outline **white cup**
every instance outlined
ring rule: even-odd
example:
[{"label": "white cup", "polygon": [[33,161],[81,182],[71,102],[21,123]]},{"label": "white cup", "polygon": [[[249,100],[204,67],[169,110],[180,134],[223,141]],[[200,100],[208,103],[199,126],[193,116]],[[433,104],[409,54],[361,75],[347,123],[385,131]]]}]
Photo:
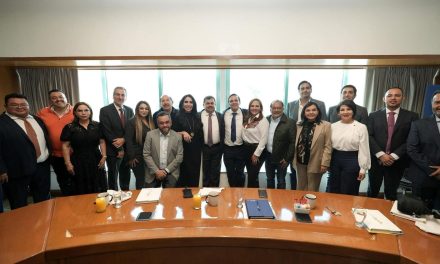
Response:
[{"label": "white cup", "polygon": [[106,202],[106,206],[107,205],[112,201],[113,197],[112,195],[111,195],[107,192],[103,192],[101,193],[100,193],[96,196],[99,198],[105,198]]},{"label": "white cup", "polygon": [[219,194],[216,192],[210,192],[206,198],[206,203],[207,201],[208,205],[215,207],[218,206],[218,200]]},{"label": "white cup", "polygon": [[310,206],[311,209],[313,209],[317,206],[316,205],[317,196],[313,194],[307,194],[303,197],[307,200],[307,202]]}]

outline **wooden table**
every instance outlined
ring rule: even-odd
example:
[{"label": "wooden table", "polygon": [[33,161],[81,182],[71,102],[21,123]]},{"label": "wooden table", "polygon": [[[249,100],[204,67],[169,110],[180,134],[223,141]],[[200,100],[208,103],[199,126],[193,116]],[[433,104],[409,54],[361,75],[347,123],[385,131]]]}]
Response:
[{"label": "wooden table", "polygon": [[[134,191],[133,198],[124,202],[120,209],[109,206],[104,213],[96,213],[93,203],[97,195],[85,195],[59,198],[42,204],[53,204],[53,208],[40,213],[51,219],[47,239],[38,236],[32,239],[41,241],[45,247],[41,247],[39,252],[44,251],[44,261],[50,263],[60,262],[77,263],[103,262],[114,263],[140,262],[163,263],[264,263],[320,262],[331,263],[364,263],[379,262],[383,263],[416,262],[435,263],[439,256],[440,241],[438,237],[420,232],[414,224],[405,220],[397,220],[389,214],[391,202],[380,199],[322,193],[317,193],[317,206],[311,213],[313,224],[299,223],[295,220],[293,209],[294,199],[302,196],[306,192],[282,190],[268,190],[268,195],[276,216],[276,220],[245,220],[243,210],[236,207],[236,200],[240,191],[245,199],[254,199],[258,197],[257,189],[245,189],[227,188],[220,194],[218,207],[211,207],[203,203],[201,210],[193,210],[192,199],[183,199],[181,189],[164,189],[159,203],[149,204],[134,204],[138,191]],[[370,234],[365,230],[355,227],[353,216],[349,210],[353,207],[378,209],[404,230],[405,234],[401,236],[378,234]],[[137,214],[143,211],[154,211],[154,219],[149,221],[135,222]],[[0,263],[8,263],[15,260],[3,257],[3,244],[8,241],[1,240]],[[325,205],[340,212],[343,216],[334,216],[324,209]],[[20,255],[29,257],[21,260],[32,259],[27,250]],[[1,224],[0,231],[6,230]],[[5,220],[0,215],[0,223]],[[24,211],[31,208],[18,209]],[[13,221],[9,221],[10,225],[14,225]],[[199,189],[193,189],[194,194]]]}]

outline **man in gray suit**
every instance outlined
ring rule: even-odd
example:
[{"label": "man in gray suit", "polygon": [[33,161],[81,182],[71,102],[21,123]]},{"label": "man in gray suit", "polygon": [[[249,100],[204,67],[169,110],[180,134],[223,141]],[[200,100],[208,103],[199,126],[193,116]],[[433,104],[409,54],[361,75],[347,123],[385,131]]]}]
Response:
[{"label": "man in gray suit", "polygon": [[[298,90],[300,97],[299,99],[288,103],[287,109],[287,113],[286,113],[289,118],[293,119],[295,125],[299,121],[301,121],[301,113],[304,105],[309,102],[314,102],[317,104],[322,116],[320,120],[327,120],[326,110],[325,103],[319,100],[311,98],[312,86],[310,82],[306,81],[301,81],[298,86]],[[290,173],[291,183],[291,188],[292,190],[296,189],[296,172],[290,163],[291,175]]]},{"label": "man in gray suit", "polygon": [[147,133],[143,154],[145,162],[148,168],[146,178],[146,187],[159,187],[170,188],[175,187],[180,173],[180,165],[183,159],[183,150],[182,139],[180,135],[169,128],[173,125],[169,114],[163,111],[158,114],[157,117],[158,128]]},{"label": "man in gray suit", "polygon": [[[352,101],[356,98],[357,90],[355,86],[350,84],[342,87],[341,92],[341,101],[346,100],[350,100]],[[356,113],[354,119],[361,123],[362,123],[366,125],[367,123],[368,116],[368,112],[366,108],[356,104]],[[337,113],[336,108],[337,110],[337,105],[336,105],[329,108],[328,116],[330,123],[334,123],[340,120],[340,118]]]}]

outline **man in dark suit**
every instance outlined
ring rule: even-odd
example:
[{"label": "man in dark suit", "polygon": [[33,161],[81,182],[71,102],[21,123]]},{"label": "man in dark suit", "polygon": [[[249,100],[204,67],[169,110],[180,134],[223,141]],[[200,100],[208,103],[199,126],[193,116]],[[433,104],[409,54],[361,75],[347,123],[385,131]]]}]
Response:
[{"label": "man in dark suit", "polygon": [[[101,108],[100,113],[100,122],[106,143],[107,151],[107,159],[108,177],[109,189],[116,190],[120,189],[125,190],[129,190],[130,174],[130,170],[127,159],[125,156],[125,141],[124,137],[125,131],[125,125],[134,115],[133,110],[129,107],[124,105],[126,98],[126,89],[122,87],[115,87],[113,94],[113,103]],[[118,173],[119,175],[119,187],[118,184]]]},{"label": "man in dark suit", "polygon": [[[301,113],[304,105],[310,101],[316,103],[322,115],[321,120],[327,120],[326,110],[325,103],[319,100],[311,98],[312,86],[310,82],[306,81],[301,81],[298,86],[298,91],[300,98],[299,99],[288,103],[287,109],[287,113],[286,113],[289,118],[293,119],[295,126],[298,121],[301,121]],[[292,190],[296,190],[297,182],[296,172],[291,163],[290,162],[290,166],[291,174],[290,172],[291,188]]]},{"label": "man in dark suit", "polygon": [[400,108],[403,97],[403,93],[401,88],[397,87],[391,87],[385,94],[383,100],[385,103],[386,107],[370,114],[368,118],[368,122],[369,140],[371,156],[371,168],[369,172],[369,185],[367,193],[369,197],[377,197],[383,180],[384,182],[384,192],[387,200],[397,200],[397,190],[404,171],[410,161],[406,149],[406,142],[411,125],[411,122],[419,119],[416,113]]},{"label": "man in dark suit", "polygon": [[162,111],[157,115],[158,129],[155,129],[147,133],[143,152],[144,160],[148,168],[147,171],[146,182],[148,187],[157,187],[172,188],[176,186],[180,173],[180,165],[183,160],[183,149],[182,138],[178,133],[173,130],[171,130],[172,122],[170,115],[166,112]]},{"label": "man in dark suit", "polygon": [[[349,100],[353,101],[356,97],[357,91],[356,87],[353,85],[346,85],[342,87],[341,92],[341,101],[345,100]],[[366,108],[356,104],[356,113],[354,119],[363,124],[367,125],[368,113],[367,109]],[[336,105],[329,108],[328,116],[330,123],[334,123],[340,120],[340,118],[336,110],[338,105]]]},{"label": "man in dark suit", "polygon": [[244,118],[248,114],[248,110],[240,108],[240,97],[236,94],[231,94],[228,98],[229,105],[230,107],[224,111],[223,116],[225,127],[224,150],[224,163],[226,168],[229,186],[232,187],[244,187],[245,181],[244,166],[245,168],[245,157],[246,155],[242,137],[242,126]]},{"label": "man in dark suit", "polygon": [[45,126],[42,120],[35,116],[29,114],[29,105],[27,99],[24,95],[12,93],[5,96],[5,104],[6,112],[0,115],[0,182],[3,186],[10,203],[11,209],[15,209],[27,205],[28,190],[29,187],[35,203],[46,200],[50,198],[50,166],[49,159],[50,151],[48,145],[48,134]]},{"label": "man in dark suit", "polygon": [[435,92],[432,98],[432,110],[434,114],[432,117],[423,119],[413,122],[409,134],[407,144],[408,155],[411,157],[411,163],[408,172],[409,179],[412,181],[413,187],[413,193],[421,197],[427,204],[429,208],[440,210],[440,90]]},{"label": "man in dark suit", "polygon": [[271,115],[267,117],[269,124],[268,141],[266,147],[268,152],[265,160],[265,164],[267,179],[267,188],[275,189],[275,176],[277,179],[277,189],[286,189],[285,177],[287,172],[287,167],[289,163],[293,158],[295,146],[295,142],[296,124],[283,113],[284,109],[284,105],[282,101],[276,100],[271,103],[270,107]]},{"label": "man in dark suit", "polygon": [[223,153],[223,143],[225,135],[225,129],[223,117],[219,112],[215,111],[215,98],[212,96],[206,96],[204,99],[204,109],[200,113],[201,120],[203,125],[204,140],[204,144],[202,148],[203,160],[203,187],[219,187],[221,164],[221,160]]}]

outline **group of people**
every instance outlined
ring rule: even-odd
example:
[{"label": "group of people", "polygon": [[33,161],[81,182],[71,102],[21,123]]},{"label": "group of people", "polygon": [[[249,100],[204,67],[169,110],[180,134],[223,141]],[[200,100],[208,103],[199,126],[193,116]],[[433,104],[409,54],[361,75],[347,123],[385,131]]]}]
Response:
[{"label": "group of people", "polygon": [[124,104],[128,93],[124,87],[116,87],[113,92],[113,103],[100,109],[99,122],[93,121],[93,109],[86,102],[78,102],[72,107],[61,90],[50,90],[49,95],[51,105],[42,109],[35,115],[30,115],[28,99],[22,94],[9,94],[5,96],[6,112],[0,115],[0,182],[13,210],[26,205],[29,190],[36,203],[50,198],[50,165],[52,165],[63,196],[114,190],[129,190],[131,169],[136,177],[136,190],[145,187],[198,187],[201,175],[204,187],[219,187],[221,162],[223,158],[230,187],[244,187],[247,179],[247,187],[259,187],[259,171],[265,163],[267,187],[285,189],[287,170],[290,164],[291,189],[318,191],[323,173],[328,172],[327,192],[358,195],[360,182],[369,174],[368,196],[377,197],[383,180],[385,197],[391,200],[397,199],[397,188],[406,168],[410,165],[408,173],[414,184],[414,191],[436,209],[440,206],[440,90],[432,97],[433,118],[418,121],[418,114],[401,108],[404,97],[401,87],[392,87],[386,91],[383,99],[385,107],[368,115],[367,109],[354,103],[357,90],[352,84],[341,88],[341,101],[338,105],[330,107],[327,115],[324,102],[311,98],[312,86],[307,80],[298,84],[299,99],[288,104],[286,109],[282,100],[270,102],[270,115],[264,116],[262,101],[257,98],[251,100],[247,109],[241,108],[240,98],[236,93],[228,96],[229,107],[222,114],[215,110],[216,102],[214,96],[205,96],[202,109],[199,113],[196,100],[190,93],[182,97],[176,110],[171,96],[163,95],[160,99],[160,109],[153,114],[148,102],[139,100],[134,111]]}]

